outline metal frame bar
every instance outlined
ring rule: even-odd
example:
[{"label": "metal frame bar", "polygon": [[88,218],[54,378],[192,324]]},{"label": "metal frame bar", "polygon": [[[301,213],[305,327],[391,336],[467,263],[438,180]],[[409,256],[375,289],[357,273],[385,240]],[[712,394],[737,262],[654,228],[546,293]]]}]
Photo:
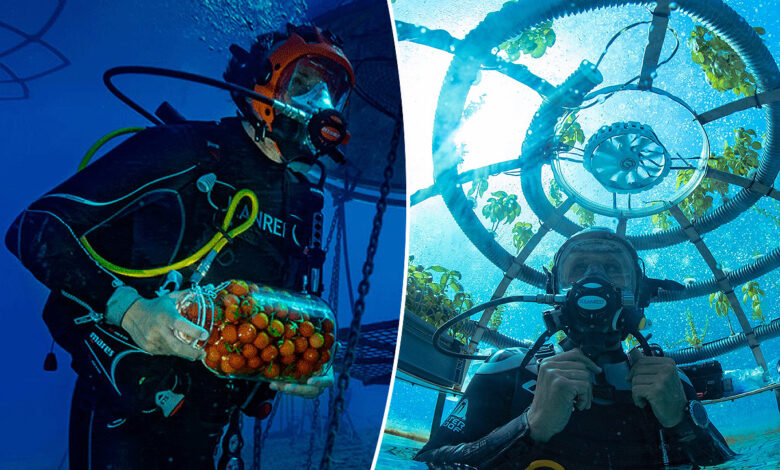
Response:
[{"label": "metal frame bar", "polygon": [[[695,227],[678,206],[672,206],[669,211],[679,224],[684,232],[697,249],[708,266],[713,273],[720,289],[726,295],[745,336],[757,364],[766,372],[768,369],[767,364],[754,331],[748,320],[740,303],[734,292],[733,287],[727,275],[723,272],[712,253],[702,239]],[[774,390],[779,411],[780,409],[780,390]]]}]

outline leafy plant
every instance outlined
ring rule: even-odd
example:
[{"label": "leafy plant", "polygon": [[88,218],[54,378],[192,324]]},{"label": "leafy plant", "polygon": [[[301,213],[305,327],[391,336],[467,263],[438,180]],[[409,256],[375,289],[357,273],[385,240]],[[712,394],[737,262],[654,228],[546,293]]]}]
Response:
[{"label": "leafy plant", "polygon": [[562,123],[561,131],[557,136],[557,140],[560,144],[562,151],[568,151],[575,147],[577,143],[584,143],[585,139],[584,133],[579,123],[576,122],[576,116],[573,112]]},{"label": "leafy plant", "polygon": [[752,318],[764,323],[766,319],[764,316],[762,308],[762,299],[766,294],[760,287],[759,283],[756,281],[751,281],[742,286],[743,298],[743,302],[747,304],[749,301],[752,311]]},{"label": "leafy plant", "polygon": [[693,314],[690,309],[686,309],[685,316],[686,327],[685,340],[688,344],[695,348],[701,347],[709,327],[709,319],[705,319],[705,325],[703,331],[699,332],[694,322]]},{"label": "leafy plant", "polygon": [[532,224],[525,222],[519,222],[515,224],[512,230],[513,236],[512,240],[513,244],[519,252],[523,248],[533,235]]},{"label": "leafy plant", "polygon": [[495,331],[499,329],[499,328],[503,322],[503,314],[506,308],[505,304],[500,306],[496,307],[492,314],[488,324],[488,328]]},{"label": "leafy plant", "polygon": [[718,291],[713,293],[709,296],[709,300],[710,306],[714,308],[718,316],[726,318],[732,336],[735,334],[730,321],[729,311],[731,310],[731,306],[729,302],[728,297],[722,291]]},{"label": "leafy plant", "polygon": [[578,216],[579,224],[585,227],[589,227],[595,225],[595,214],[591,211],[582,207],[577,204],[573,204],[571,209],[573,213]]},{"label": "leafy plant", "polygon": [[488,189],[488,177],[478,178],[474,179],[470,188],[467,193],[467,196],[477,199],[481,198]]},{"label": "leafy plant", "polygon": [[552,179],[550,183],[549,193],[548,198],[551,204],[557,207],[562,203],[563,199],[563,195],[555,179]]},{"label": "leafy plant", "polygon": [[495,232],[501,222],[508,224],[515,220],[521,211],[521,207],[517,201],[517,195],[513,194],[509,194],[503,191],[491,192],[491,196],[487,201],[486,205],[482,209],[482,214],[492,223],[491,232]]},{"label": "leafy plant", "polygon": [[[407,271],[406,300],[405,305],[406,309],[437,328],[456,315],[473,307],[474,303],[470,293],[463,292],[463,287],[460,281],[462,276],[460,272],[435,265],[428,267],[413,264],[414,256],[409,256]],[[465,344],[467,337],[460,323],[447,331],[458,340]]]},{"label": "leafy plant", "polygon": [[[595,214],[591,211],[582,207],[577,204],[573,204],[571,210],[578,218],[580,225],[587,227],[595,225]],[[563,200],[563,195],[556,180],[552,179],[550,183],[548,199],[552,205],[559,206]]]},{"label": "leafy plant", "polygon": [[535,27],[528,29],[516,37],[499,44],[498,49],[505,51],[510,61],[516,61],[522,53],[527,54],[534,58],[539,58],[546,52],[547,48],[553,46],[556,40],[556,36],[552,26],[552,21],[547,21]]},{"label": "leafy plant", "polygon": [[653,214],[651,217],[651,221],[653,225],[664,230],[670,229],[671,225],[669,222],[669,216],[671,215],[668,211],[664,211],[657,214]]},{"label": "leafy plant", "polygon": [[[745,65],[739,56],[724,40],[714,33],[701,25],[695,25],[688,42],[691,49],[691,56],[694,63],[700,65],[705,74],[706,79],[712,88],[721,92],[732,91],[737,95],[752,96],[756,91],[756,80],[746,69]],[[765,29],[758,27],[752,28],[760,35],[765,34]]]},{"label": "leafy plant", "polygon": [[[762,147],[761,141],[755,139],[756,133],[753,129],[739,128],[734,130],[735,140],[733,145],[728,142],[724,142],[723,155],[712,154],[707,165],[713,168],[740,176],[746,176],[750,171],[758,166],[758,152]],[[712,178],[704,178],[688,197],[683,200],[680,206],[687,217],[700,217],[708,212],[713,206],[714,200],[713,196],[717,194],[724,198],[728,193],[729,187],[728,183]],[[693,175],[693,170],[682,170],[677,173],[677,179],[676,183],[678,188],[688,182]],[[657,224],[655,218],[653,222],[659,227],[660,219]]]}]

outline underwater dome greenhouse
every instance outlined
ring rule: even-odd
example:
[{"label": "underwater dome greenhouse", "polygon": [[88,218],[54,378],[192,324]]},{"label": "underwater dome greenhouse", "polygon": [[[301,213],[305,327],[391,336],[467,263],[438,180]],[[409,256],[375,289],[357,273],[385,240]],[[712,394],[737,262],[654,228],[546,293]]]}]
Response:
[{"label": "underwater dome greenhouse", "polygon": [[[494,352],[508,347],[527,349],[563,338],[543,314],[554,299],[542,299],[555,252],[571,236],[589,227],[606,227],[628,239],[637,250],[646,276],[661,279],[639,331],[625,339],[622,348],[648,347],[673,358],[692,380],[709,416],[738,456],[718,469],[773,468],[780,467],[780,274],[780,211],[778,122],[780,118],[780,10],[776,1],[700,0],[647,2],[619,0],[492,1],[394,0],[407,145],[407,188],[410,195],[406,300],[397,373],[377,465],[378,469],[425,467],[411,459],[456,406],[480,364]],[[486,302],[514,296],[515,302]]]}]

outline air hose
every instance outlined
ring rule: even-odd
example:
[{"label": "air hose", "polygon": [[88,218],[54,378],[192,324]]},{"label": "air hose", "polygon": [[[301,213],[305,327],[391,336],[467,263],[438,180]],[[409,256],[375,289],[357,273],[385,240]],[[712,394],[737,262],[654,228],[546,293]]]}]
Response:
[{"label": "air hose", "polygon": [[102,137],[91,146],[79,164],[77,172],[83,170],[89,163],[96,152],[109,141],[118,136],[138,132],[147,129],[143,127],[126,127],[111,132]]},{"label": "air hose", "polygon": [[[231,240],[248,229],[255,223],[259,210],[259,203],[254,191],[243,189],[237,192],[232,199],[222,224],[220,232],[214,235],[209,242],[192,255],[176,263],[166,266],[154,268],[140,269],[125,268],[112,263],[99,255],[84,236],[79,239],[86,251],[104,268],[114,273],[130,277],[142,278],[153,277],[166,274],[170,271],[184,268],[197,262],[205,257],[204,261],[199,267],[192,280],[196,283],[204,276],[214,258]],[[79,164],[78,171],[86,167],[94,155],[101,147],[114,138],[126,134],[139,132],[147,128],[141,127],[128,127],[113,131],[102,137],[91,146]],[[243,198],[249,198],[251,207],[250,217],[243,223],[232,230],[228,231],[238,205]]]},{"label": "air hose", "polygon": [[[255,223],[259,210],[259,203],[255,193],[247,189],[242,189],[237,192],[232,199],[222,224],[220,232],[214,235],[210,241],[196,252],[183,260],[167,266],[144,269],[134,269],[122,267],[112,263],[99,255],[89,243],[85,236],[80,237],[80,241],[89,254],[102,266],[112,272],[129,277],[143,278],[163,275],[173,270],[178,270],[193,264],[207,256],[207,260],[211,260],[234,238],[248,229]],[[251,212],[249,218],[236,228],[228,231],[238,205],[243,198],[249,198],[251,207]]]}]

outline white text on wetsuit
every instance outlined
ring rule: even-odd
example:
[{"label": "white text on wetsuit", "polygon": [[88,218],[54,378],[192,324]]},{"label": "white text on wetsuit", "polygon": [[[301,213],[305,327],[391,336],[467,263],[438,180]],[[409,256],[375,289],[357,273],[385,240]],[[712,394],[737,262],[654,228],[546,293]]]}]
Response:
[{"label": "white text on wetsuit", "polygon": [[108,357],[112,357],[114,355],[114,351],[98,337],[96,333],[92,332],[90,334],[90,338],[94,344],[101,348]]},{"label": "white text on wetsuit", "polygon": [[[280,237],[284,237],[286,233],[287,224],[282,220],[263,212],[259,212],[256,220],[256,224],[261,231],[264,231]],[[239,215],[239,219],[244,220],[248,218],[250,214],[249,208],[245,206]]]}]

